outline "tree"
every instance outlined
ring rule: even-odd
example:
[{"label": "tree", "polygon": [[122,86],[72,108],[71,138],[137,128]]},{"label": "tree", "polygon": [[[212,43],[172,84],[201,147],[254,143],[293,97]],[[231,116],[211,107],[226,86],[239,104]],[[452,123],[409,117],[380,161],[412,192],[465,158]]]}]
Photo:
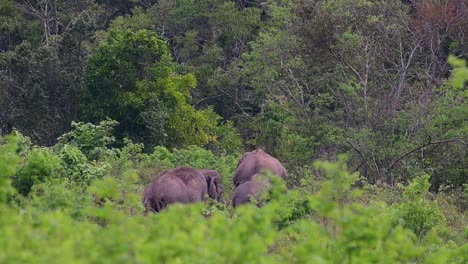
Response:
[{"label": "tree", "polygon": [[0,19],[1,23],[0,30],[0,52],[3,52],[13,48],[24,40],[28,40],[37,43],[41,40],[41,26],[40,22],[34,18],[31,18],[23,15],[25,14],[15,5],[15,1],[11,0],[0,0]]},{"label": "tree", "polygon": [[[468,88],[467,84],[468,78],[468,70],[465,60],[458,59],[454,56],[450,56],[448,61],[453,68],[452,76],[449,81],[436,90],[437,97],[434,101],[434,110],[428,116],[427,133],[429,136],[424,147],[425,151],[421,151],[421,157],[425,170],[431,173],[431,191],[439,191],[442,186],[445,189],[452,189],[461,187],[468,182],[466,175],[468,175],[468,126],[466,116],[468,116],[468,107],[465,102],[468,98]],[[443,152],[443,158],[440,157]]]},{"label": "tree", "polygon": [[251,51],[242,55],[244,60],[241,66],[244,86],[252,88],[254,96],[252,98],[253,104],[260,108],[260,113],[255,115],[251,128],[254,135],[254,144],[264,147],[276,155],[292,163],[297,162],[301,164],[308,163],[314,158],[325,157],[333,153],[342,133],[335,123],[338,112],[335,102],[328,87],[317,85],[318,82],[314,79],[316,72],[308,66],[307,58],[301,51],[300,36],[295,35],[292,26],[297,23],[298,18],[294,13],[295,3],[284,1],[284,2],[269,5],[270,15],[256,40],[250,43]]},{"label": "tree", "polygon": [[68,109],[73,105],[72,99],[73,95],[68,82],[69,80],[61,67],[56,48],[42,46],[36,49],[28,42],[23,42],[13,50],[0,54],[0,80],[3,84],[0,88],[0,104],[3,110],[0,116],[0,128],[3,133],[9,133],[14,127],[41,144],[52,145],[58,136],[65,132],[69,125],[68,121],[70,117]]},{"label": "tree", "polygon": [[191,98],[190,92],[196,85],[195,77],[191,74],[181,75],[177,73],[167,44],[154,33],[144,30],[133,32],[129,30],[111,30],[106,40],[100,44],[95,53],[89,60],[86,76],[86,87],[81,98],[82,118],[88,121],[95,122],[108,118],[118,121],[120,125],[116,128],[117,140],[121,140],[126,137],[150,147],[157,145],[178,146],[186,144],[203,145],[217,140],[216,130],[219,118],[212,110],[197,110],[189,104]]},{"label": "tree", "polygon": [[255,39],[262,24],[262,11],[259,7],[238,8],[233,1],[222,1],[204,0],[198,1],[186,0],[178,1],[159,1],[150,8],[145,10],[141,8],[134,9],[132,16],[116,18],[110,27],[114,29],[131,29],[136,30],[145,29],[157,32],[160,37],[167,40],[175,62],[179,64],[180,68],[184,71],[193,73],[196,77],[198,85],[191,93],[193,98],[192,102],[198,107],[213,106],[214,111],[226,119],[230,119],[234,115],[243,111],[244,104],[240,101],[249,95],[242,96],[246,89],[236,83],[236,68],[243,53],[249,50],[249,42]]},{"label": "tree", "polygon": [[[90,0],[70,1],[19,1],[15,3],[8,1],[0,1],[0,16],[6,18],[0,36],[0,83],[0,134],[10,133],[14,127],[31,138],[34,142],[44,145],[53,145],[58,137],[69,130],[71,122],[77,117],[77,95],[81,89],[84,69],[89,52],[92,51],[94,34],[97,30],[102,29],[102,10]],[[43,11],[51,15],[47,20],[46,33],[41,20],[44,16]]]}]

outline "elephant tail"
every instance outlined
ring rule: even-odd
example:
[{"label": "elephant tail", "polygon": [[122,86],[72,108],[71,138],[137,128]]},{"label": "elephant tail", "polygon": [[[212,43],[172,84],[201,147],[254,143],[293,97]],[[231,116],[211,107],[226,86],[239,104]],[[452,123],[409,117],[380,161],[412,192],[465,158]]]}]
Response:
[{"label": "elephant tail", "polygon": [[158,199],[154,201],[153,202],[153,206],[152,206],[156,212],[159,212],[164,209],[167,205],[166,200],[165,202],[164,198],[159,198],[161,199]]},{"label": "elephant tail", "polygon": [[164,209],[167,205],[166,201],[162,198],[156,199],[151,198],[147,199],[144,199],[143,202],[144,206],[147,212],[148,211],[159,212]]}]

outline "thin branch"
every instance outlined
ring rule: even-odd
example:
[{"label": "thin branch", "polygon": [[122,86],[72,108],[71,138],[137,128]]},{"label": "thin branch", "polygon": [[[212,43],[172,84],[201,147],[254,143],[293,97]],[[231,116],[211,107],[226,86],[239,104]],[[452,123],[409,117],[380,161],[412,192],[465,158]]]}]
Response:
[{"label": "thin branch", "polygon": [[426,144],[420,146],[406,153],[401,156],[394,162],[392,164],[387,170],[387,172],[388,172],[394,168],[396,164],[405,158],[413,153],[418,151],[424,148],[432,145],[436,145],[454,142],[457,141],[461,142],[461,143],[466,145],[466,143],[462,140],[458,138],[454,138],[452,139],[447,140],[432,142],[430,142]]},{"label": "thin branch", "polygon": [[382,177],[381,170],[377,163],[376,158],[375,160],[376,155],[374,151],[373,152],[372,159],[377,170],[377,172],[380,180]]},{"label": "thin branch", "polygon": [[359,166],[358,166],[354,169],[352,173],[354,173],[358,171],[362,166],[365,162],[366,161],[362,161]]},{"label": "thin branch", "polygon": [[342,61],[346,64],[351,71],[358,77],[360,83],[363,84],[364,84],[364,80],[357,70],[349,63],[345,60],[343,59]]},{"label": "thin branch", "polygon": [[219,97],[223,96],[221,95],[223,94],[219,94],[214,96],[213,96],[200,99],[200,100],[193,105],[194,107],[200,103],[206,100],[213,99]]},{"label": "thin branch", "polygon": [[[368,164],[367,160],[362,153],[355,145],[350,142],[351,141],[346,140],[346,141],[360,156],[364,164],[365,163],[367,167],[368,165]],[[356,169],[357,170],[362,164]]]},{"label": "thin branch", "polygon": [[232,100],[235,104],[242,112],[245,116],[251,117],[242,107],[233,95],[232,95],[219,87],[217,87],[218,90],[226,95],[232,99]]}]

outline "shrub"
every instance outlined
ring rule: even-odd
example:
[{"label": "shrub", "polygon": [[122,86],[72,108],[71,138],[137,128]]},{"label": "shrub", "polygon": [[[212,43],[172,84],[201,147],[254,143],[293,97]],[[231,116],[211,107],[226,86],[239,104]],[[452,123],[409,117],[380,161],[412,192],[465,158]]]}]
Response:
[{"label": "shrub", "polygon": [[404,199],[402,203],[395,205],[395,210],[394,221],[398,222],[398,224],[413,231],[419,238],[423,238],[426,234],[429,231],[436,226],[445,224],[445,217],[434,202],[428,201],[427,196],[430,185],[429,180],[429,176],[425,175],[417,178],[407,186],[403,194]]},{"label": "shrub", "polygon": [[75,147],[81,151],[88,160],[98,160],[102,155],[107,154],[112,151],[107,147],[115,143],[115,138],[112,134],[113,131],[118,122],[113,120],[106,120],[100,122],[97,126],[90,123],[76,122],[71,122],[71,131],[59,137],[56,147],[60,148],[67,144]]},{"label": "shrub", "polygon": [[11,186],[11,177],[16,173],[17,167],[18,162],[19,164],[20,159],[16,153],[17,148],[18,144],[18,138],[11,135],[7,137],[0,137],[0,204],[6,201],[8,195],[13,193],[14,191]]},{"label": "shrub", "polygon": [[[113,174],[95,161],[89,161],[76,146],[65,144],[57,152],[66,177],[48,177],[32,186],[30,194],[18,204],[0,204],[0,263],[80,262],[87,263],[115,262],[162,263],[398,263],[466,263],[467,247],[463,240],[455,242],[448,239],[449,229],[437,204],[429,200],[427,191],[429,184],[427,176],[418,178],[405,188],[404,193],[394,192],[397,197],[393,205],[388,205],[377,197],[368,196],[369,201],[362,202],[360,189],[352,187],[358,175],[348,173],[345,157],[341,157],[335,162],[316,161],[313,165],[323,180],[317,183],[306,179],[300,189],[287,191],[283,182],[273,176],[271,186],[262,198],[268,201],[260,208],[248,204],[233,210],[228,206],[211,202],[185,205],[173,204],[158,214],[144,214],[140,196],[142,186],[138,168],[144,163],[203,166],[217,167],[227,171],[235,169],[236,159],[223,155],[217,157],[210,152],[199,148],[170,151],[159,147],[150,155],[140,154],[138,146],[129,144],[126,150],[118,149],[119,156],[109,156],[111,163],[114,157],[119,161],[114,164],[127,164]],[[0,172],[0,189],[3,195],[9,184],[8,180],[15,174],[19,160],[15,139],[2,139],[0,146],[0,166],[7,169]],[[28,153],[42,157],[54,153],[32,147]]]},{"label": "shrub", "polygon": [[67,178],[70,184],[88,185],[95,179],[101,178],[108,174],[110,169],[109,165],[106,163],[100,163],[96,161],[88,161],[87,157],[75,146],[69,145],[65,145],[58,151],[58,156],[61,158],[64,169],[64,177]]},{"label": "shrub", "polygon": [[44,181],[49,178],[57,178],[62,170],[61,162],[60,158],[55,155],[50,149],[46,148],[32,148],[24,159],[23,165],[19,168],[17,173],[15,177],[13,177],[13,186],[17,189],[19,193],[23,195],[27,195],[30,191],[33,185]]}]

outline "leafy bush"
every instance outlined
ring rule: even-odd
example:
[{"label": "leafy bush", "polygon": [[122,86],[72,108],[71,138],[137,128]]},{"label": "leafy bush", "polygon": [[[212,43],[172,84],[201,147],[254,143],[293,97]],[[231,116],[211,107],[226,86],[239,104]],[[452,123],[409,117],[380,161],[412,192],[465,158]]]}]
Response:
[{"label": "leafy bush", "polygon": [[115,141],[115,137],[111,134],[119,122],[112,120],[107,120],[105,121],[101,121],[97,126],[90,123],[76,122],[71,122],[71,131],[58,138],[57,148],[67,144],[76,147],[90,160],[97,160],[102,155],[109,152],[108,146],[112,145]]},{"label": "leafy bush", "polygon": [[433,228],[445,224],[445,217],[434,202],[430,202],[426,197],[428,194],[428,190],[430,186],[428,175],[415,179],[405,190],[403,194],[403,203],[396,205],[396,211],[394,217],[395,221],[397,221],[399,225],[410,229],[420,238],[424,237],[425,234]]},{"label": "leafy bush", "polygon": [[17,173],[15,177],[13,177],[13,186],[17,189],[19,193],[23,195],[27,195],[34,184],[42,182],[49,178],[57,178],[62,170],[61,160],[51,150],[47,148],[32,148],[24,159],[23,165],[19,168]]},{"label": "leafy bush", "polygon": [[18,141],[17,138],[11,135],[11,136],[4,138],[0,136],[0,204],[6,201],[8,194],[14,193],[11,185],[11,177],[16,173],[17,167],[18,162],[19,164],[20,159],[16,153]]},{"label": "leafy bush", "polygon": [[[32,186],[31,191],[20,203],[0,203],[0,263],[70,262],[99,263],[103,262],[180,263],[368,263],[465,263],[467,250],[466,238],[452,241],[446,234],[452,230],[437,204],[428,199],[428,176],[417,178],[401,193],[397,189],[393,205],[385,203],[386,196],[365,196],[370,189],[363,191],[353,185],[358,175],[349,173],[346,166],[347,160],[343,155],[335,162],[318,161],[313,164],[321,182],[312,182],[312,176],[305,180],[300,188],[288,191],[282,181],[271,178],[272,184],[262,198],[268,200],[261,209],[249,204],[238,207],[234,212],[228,205],[221,206],[211,201],[207,204],[172,205],[158,214],[145,214],[140,199],[143,176],[139,170],[151,165],[162,167],[184,165],[215,167],[230,174],[223,174],[223,180],[230,180],[237,161],[233,156],[215,156],[209,151],[196,147],[171,151],[159,147],[150,155],[143,154],[138,146],[128,142],[127,149],[116,149],[117,156],[108,156],[109,166],[119,166],[118,170],[105,169],[95,161],[91,161],[75,146],[64,144],[58,151],[57,157],[63,169],[61,173],[70,177],[48,177]],[[11,189],[11,180],[21,158],[16,154],[18,141],[14,138],[0,139],[0,166],[8,169],[0,171],[0,191]],[[48,149],[31,147],[30,154],[39,156],[32,159],[30,169],[22,172],[37,173],[53,166],[31,166],[48,155],[55,155]]]},{"label": "leafy bush", "polygon": [[58,152],[58,156],[61,158],[64,169],[64,176],[68,179],[70,184],[88,185],[95,179],[101,178],[108,174],[110,169],[109,165],[106,163],[102,163],[95,161],[89,161],[86,157],[76,146],[68,145],[64,145]]},{"label": "leafy bush", "polygon": [[20,202],[23,207],[30,207],[26,210],[35,209],[33,210],[42,212],[58,210],[71,213],[70,214],[74,219],[81,215],[82,208],[88,207],[91,203],[91,197],[78,186],[71,186],[64,181],[53,179],[55,180],[49,180],[43,183],[37,184],[33,186],[27,200],[26,199]]},{"label": "leafy bush", "polygon": [[[221,117],[210,108],[202,109],[196,109],[190,104],[191,92],[196,86],[197,82],[193,74],[179,74],[173,60],[167,43],[154,32],[147,30],[139,30],[134,32],[130,30],[111,29],[106,35],[106,39],[99,44],[94,54],[89,58],[85,81],[86,85],[80,98],[87,103],[83,104],[82,117],[89,121],[97,122],[107,117],[117,120],[119,124],[116,128],[115,134],[120,144],[124,137],[143,144],[149,149],[159,145],[174,147],[190,144],[202,146],[212,143],[218,146],[239,147],[240,141],[233,126],[228,123],[226,125],[220,124]],[[220,137],[222,144],[217,144]],[[226,132],[224,138],[220,133]]]}]

